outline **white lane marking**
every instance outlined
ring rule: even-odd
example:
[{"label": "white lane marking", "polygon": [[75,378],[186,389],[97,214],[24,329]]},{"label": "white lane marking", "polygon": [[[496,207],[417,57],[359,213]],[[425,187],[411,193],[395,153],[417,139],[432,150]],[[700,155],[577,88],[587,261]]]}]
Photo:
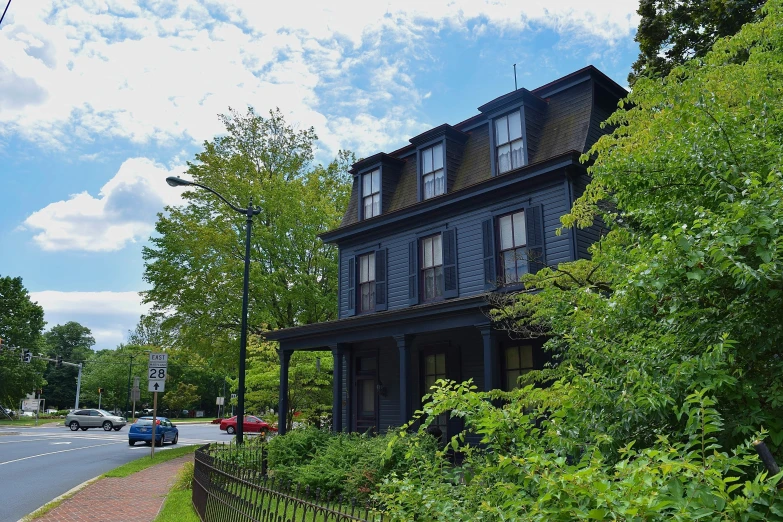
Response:
[{"label": "white lane marking", "polygon": [[52,442],[49,444],[54,445],[68,445],[73,443],[71,442]]},{"label": "white lane marking", "polygon": [[82,450],[97,447],[109,445],[118,444],[117,442],[112,442],[110,443],[102,444],[62,450],[24,457],[19,459],[12,460],[4,462],[0,462],[0,466],[12,463],[54,454]]}]

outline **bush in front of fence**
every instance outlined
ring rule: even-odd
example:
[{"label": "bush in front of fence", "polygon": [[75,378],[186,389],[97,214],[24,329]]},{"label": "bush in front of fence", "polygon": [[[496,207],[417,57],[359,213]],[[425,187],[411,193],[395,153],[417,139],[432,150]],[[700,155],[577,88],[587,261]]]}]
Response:
[{"label": "bush in front of fence", "polygon": [[436,440],[428,435],[414,435],[390,447],[391,434],[378,436],[340,433],[334,434],[314,427],[291,431],[284,436],[271,439],[266,445],[269,473],[283,480],[350,498],[365,499],[376,492],[381,482],[391,474],[400,471],[405,465],[405,456],[415,452],[421,458],[435,458]]}]

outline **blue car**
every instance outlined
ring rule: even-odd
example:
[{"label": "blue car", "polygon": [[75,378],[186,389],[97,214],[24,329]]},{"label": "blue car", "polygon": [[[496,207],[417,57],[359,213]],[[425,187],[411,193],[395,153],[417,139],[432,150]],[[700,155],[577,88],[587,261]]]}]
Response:
[{"label": "blue car", "polygon": [[[149,446],[152,441],[152,437],[153,417],[141,417],[135,423],[131,425],[128,434],[128,438],[129,445],[134,446],[136,442],[144,442]],[[156,446],[162,446],[164,442],[170,442],[177,445],[178,439],[178,429],[167,417],[157,417],[156,421],[157,423],[155,431],[155,440]]]}]

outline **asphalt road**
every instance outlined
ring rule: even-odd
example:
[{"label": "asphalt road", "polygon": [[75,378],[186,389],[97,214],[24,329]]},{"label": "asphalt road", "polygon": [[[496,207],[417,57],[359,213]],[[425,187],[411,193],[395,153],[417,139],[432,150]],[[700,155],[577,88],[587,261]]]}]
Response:
[{"label": "asphalt road", "polygon": [[[128,445],[127,426],[120,431],[105,432],[100,429],[72,432],[63,424],[29,428],[0,426],[0,522],[14,522],[76,486],[123,464],[149,454],[150,447],[139,443],[132,447]],[[202,424],[195,425],[179,424],[179,445],[200,444],[215,441],[230,441],[232,437],[220,431],[216,425]],[[156,452],[171,449],[171,445],[167,444],[162,448],[156,448]]]}]

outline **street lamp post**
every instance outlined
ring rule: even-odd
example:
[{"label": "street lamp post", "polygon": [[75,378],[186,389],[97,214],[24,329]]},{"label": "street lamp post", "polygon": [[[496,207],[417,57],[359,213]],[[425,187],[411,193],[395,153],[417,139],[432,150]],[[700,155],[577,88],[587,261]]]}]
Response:
[{"label": "street lamp post", "polygon": [[236,212],[246,216],[246,234],[243,288],[239,364],[239,378],[237,398],[237,444],[241,445],[243,441],[244,407],[245,383],[245,367],[247,336],[247,327],[250,257],[251,232],[253,216],[258,215],[261,209],[257,207],[253,207],[251,198],[246,209],[239,208],[231,203],[210,187],[174,176],[166,177],[166,181],[171,187],[186,186],[196,186],[204,189],[214,194]]}]

